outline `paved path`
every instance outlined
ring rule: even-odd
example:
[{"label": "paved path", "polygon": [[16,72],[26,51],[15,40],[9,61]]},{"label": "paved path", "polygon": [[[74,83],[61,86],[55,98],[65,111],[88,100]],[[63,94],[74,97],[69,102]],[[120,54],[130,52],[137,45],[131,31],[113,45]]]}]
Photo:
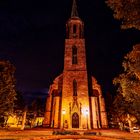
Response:
[{"label": "paved path", "polygon": [[121,131],[116,129],[117,130],[112,129],[108,129],[102,130],[104,129],[96,130],[90,130],[87,132],[101,132],[96,134],[101,134],[97,136],[95,135],[84,135],[82,134],[86,131],[79,130],[75,131],[81,134],[79,135],[52,135],[53,130],[47,129],[33,129],[31,130],[26,130],[22,131],[18,130],[0,130],[0,139],[3,140],[9,139],[10,140],[40,140],[53,139],[57,140],[62,139],[84,139],[101,140],[140,140],[140,134],[136,133],[132,134],[128,132]]}]

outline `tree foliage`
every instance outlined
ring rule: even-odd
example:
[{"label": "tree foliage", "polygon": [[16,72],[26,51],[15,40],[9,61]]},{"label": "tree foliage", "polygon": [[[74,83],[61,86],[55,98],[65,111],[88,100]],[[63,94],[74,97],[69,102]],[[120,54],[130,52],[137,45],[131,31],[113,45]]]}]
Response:
[{"label": "tree foliage", "polygon": [[0,61],[0,116],[2,116],[13,111],[14,107],[14,102],[16,99],[15,83],[14,73],[15,71],[15,67],[8,61]]},{"label": "tree foliage", "polygon": [[140,44],[138,44],[133,47],[133,51],[132,51],[125,56],[125,61],[124,59],[123,66],[124,68],[127,73],[131,73],[135,75],[137,79],[138,78],[140,81]]},{"label": "tree foliage", "polygon": [[16,91],[16,100],[14,102],[14,110],[16,111],[20,110],[21,111],[22,110],[23,111],[25,107],[25,102],[22,94],[21,91]]},{"label": "tree foliage", "polygon": [[44,116],[44,108],[45,108],[43,100],[39,97],[37,97],[37,98],[33,100],[29,109],[30,111],[34,113],[34,115],[39,117],[40,116]]},{"label": "tree foliage", "polygon": [[[126,101],[125,97],[123,97],[123,95],[119,93],[116,97],[113,103],[113,107],[111,111],[111,112],[113,116],[113,118],[117,118],[119,121],[120,122],[125,123],[123,124],[127,123],[127,114],[131,115],[129,116],[134,116],[130,119],[133,121],[138,122],[136,121],[136,117],[139,117],[138,116],[138,114],[137,115],[135,114],[136,112],[139,113],[138,110],[138,108],[136,108],[135,103],[135,102],[130,101]],[[139,95],[138,98],[139,99],[140,99]],[[137,120],[139,119],[137,118]]]},{"label": "tree foliage", "polygon": [[140,30],[140,0],[107,0],[106,2],[109,7],[114,11],[114,18],[122,21],[122,26],[120,26],[124,29],[131,28],[133,27],[139,30]]},{"label": "tree foliage", "polygon": [[[118,88],[118,94],[115,101],[114,102],[114,107],[115,105],[117,109],[119,114],[122,114],[118,111],[126,112],[130,114],[132,114],[136,116],[139,121],[140,117],[140,107],[139,109],[140,103],[140,44],[134,46],[132,51],[127,54],[124,58],[122,65],[124,68],[124,72],[118,76],[119,77],[114,78],[113,82]],[[119,100],[116,99],[120,98],[119,99]]]}]

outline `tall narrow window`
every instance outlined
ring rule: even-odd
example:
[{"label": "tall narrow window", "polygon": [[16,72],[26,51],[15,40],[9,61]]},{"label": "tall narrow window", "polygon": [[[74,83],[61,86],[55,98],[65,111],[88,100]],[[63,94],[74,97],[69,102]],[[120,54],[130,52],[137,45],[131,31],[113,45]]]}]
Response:
[{"label": "tall narrow window", "polygon": [[76,46],[73,46],[72,51],[72,64],[77,64],[77,50]]},{"label": "tall narrow window", "polygon": [[82,37],[81,32],[81,24],[79,27],[79,38],[82,38],[81,35]]},{"label": "tall narrow window", "polygon": [[73,96],[77,96],[77,83],[75,79],[73,81]]},{"label": "tall narrow window", "polygon": [[76,25],[73,25],[73,33],[76,33]]}]

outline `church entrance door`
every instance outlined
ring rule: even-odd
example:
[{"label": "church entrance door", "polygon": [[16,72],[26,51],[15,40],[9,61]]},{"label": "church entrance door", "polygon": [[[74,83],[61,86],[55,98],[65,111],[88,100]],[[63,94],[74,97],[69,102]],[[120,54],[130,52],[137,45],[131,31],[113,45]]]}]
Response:
[{"label": "church entrance door", "polygon": [[72,116],[72,128],[79,128],[79,115],[75,112]]}]

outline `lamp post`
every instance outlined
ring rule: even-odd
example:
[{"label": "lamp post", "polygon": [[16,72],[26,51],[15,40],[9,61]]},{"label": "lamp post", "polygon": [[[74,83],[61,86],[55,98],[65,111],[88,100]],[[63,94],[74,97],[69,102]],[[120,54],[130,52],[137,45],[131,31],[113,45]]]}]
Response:
[{"label": "lamp post", "polygon": [[89,113],[87,109],[86,112],[84,113],[86,113],[87,125],[87,129],[89,129],[88,126],[88,115]]},{"label": "lamp post", "polygon": [[62,110],[63,120],[63,129],[64,127],[64,116],[66,113],[66,111],[64,110]]}]

